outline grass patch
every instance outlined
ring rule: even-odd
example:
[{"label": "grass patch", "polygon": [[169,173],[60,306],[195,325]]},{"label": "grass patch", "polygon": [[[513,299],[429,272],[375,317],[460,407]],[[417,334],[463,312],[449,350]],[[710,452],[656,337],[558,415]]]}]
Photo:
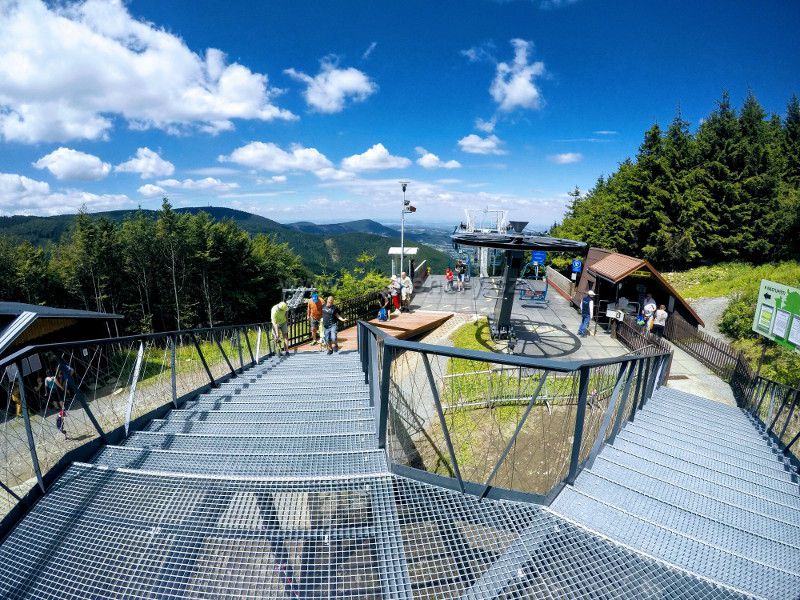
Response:
[{"label": "grass patch", "polygon": [[768,279],[795,287],[800,287],[800,261],[787,261],[779,263],[772,263],[755,266],[747,263],[735,262],[699,267],[685,271],[665,273],[665,277],[685,298],[692,299],[707,297],[721,297],[737,293],[742,294],[754,294],[758,291],[761,279]]}]

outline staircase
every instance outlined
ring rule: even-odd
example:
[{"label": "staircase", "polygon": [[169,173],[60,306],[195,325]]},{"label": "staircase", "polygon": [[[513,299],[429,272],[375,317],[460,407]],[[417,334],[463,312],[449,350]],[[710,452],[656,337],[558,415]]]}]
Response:
[{"label": "staircase", "polygon": [[800,497],[797,473],[768,438],[742,410],[662,386],[612,443],[601,451],[592,467],[581,472],[574,486],[565,488],[551,507],[558,513],[573,519],[608,537],[698,574],[767,598],[797,598],[800,591]]},{"label": "staircase", "polygon": [[[366,599],[499,598],[741,598],[742,593],[713,579],[773,597],[787,597],[797,590],[797,486],[750,424],[741,417],[735,428],[709,405],[689,413],[693,398],[663,394],[599,456],[593,468],[559,498],[558,507],[567,519],[540,505],[483,499],[393,475],[377,439],[375,415],[356,353],[333,355],[301,354],[260,364],[131,434],[121,445],[103,447],[91,463],[73,463],[0,545],[0,598],[362,598]],[[701,415],[706,437],[733,433],[747,448],[735,453],[739,440],[711,451],[703,440],[686,437],[680,424],[666,437],[665,415]]]}]

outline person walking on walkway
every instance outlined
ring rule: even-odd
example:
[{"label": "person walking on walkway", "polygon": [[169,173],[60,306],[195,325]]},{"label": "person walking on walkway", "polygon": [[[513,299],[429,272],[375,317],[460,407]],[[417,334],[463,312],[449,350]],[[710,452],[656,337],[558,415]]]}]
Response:
[{"label": "person walking on walkway", "polygon": [[328,348],[327,354],[331,355],[334,351],[338,352],[339,348],[337,342],[338,322],[345,323],[345,320],[341,317],[339,308],[334,303],[334,296],[329,296],[322,310],[322,321],[324,333],[323,334],[324,341]]},{"label": "person walking on walkway", "polygon": [[391,294],[392,305],[394,309],[395,314],[399,314],[401,305],[400,302],[400,295],[401,285],[396,275],[392,275],[391,280],[389,287]]},{"label": "person walking on walkway", "polygon": [[[289,354],[288,325],[288,304],[285,302],[280,302],[272,307],[271,312],[271,319],[276,346],[277,347],[280,342],[287,357]],[[279,349],[278,353],[280,356],[281,352]]]},{"label": "person walking on walkway", "polygon": [[324,304],[315,291],[311,296],[307,303],[307,316],[310,326],[310,331],[312,339],[311,345],[315,345],[319,343],[319,328],[322,317],[322,309]]},{"label": "person walking on walkway", "polygon": [[455,270],[458,282],[458,291],[463,292],[465,291],[466,265],[460,258],[456,264]]},{"label": "person walking on walkway", "polygon": [[449,266],[446,268],[445,275],[446,284],[445,287],[445,292],[450,293],[454,291],[453,287],[454,275],[453,271],[452,271]]},{"label": "person walking on walkway", "polygon": [[581,303],[581,315],[582,317],[580,326],[578,330],[578,335],[583,338],[587,335],[589,323],[593,314],[593,299],[595,295],[594,290],[589,290],[584,296]]},{"label": "person walking on walkway", "polygon": [[402,287],[401,289],[402,309],[406,312],[410,312],[410,304],[413,293],[413,282],[406,272],[402,272],[401,275],[400,283]]},{"label": "person walking on walkway", "polygon": [[655,312],[654,316],[653,327],[653,333],[659,337],[663,337],[664,335],[665,327],[668,316],[665,305],[661,304]]}]

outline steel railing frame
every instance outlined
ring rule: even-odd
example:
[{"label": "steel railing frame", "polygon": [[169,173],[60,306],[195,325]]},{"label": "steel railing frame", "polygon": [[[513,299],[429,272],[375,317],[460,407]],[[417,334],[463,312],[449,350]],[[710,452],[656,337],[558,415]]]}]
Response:
[{"label": "steel railing frame", "polygon": [[[71,376],[65,382],[67,389],[78,402],[97,433],[98,437],[68,451],[46,472],[42,472],[30,419],[30,409],[25,392],[23,361],[36,354],[54,353],[58,354],[93,347],[111,347],[137,343],[162,343],[171,355],[169,360],[171,396],[166,402],[130,422],[130,429],[135,430],[152,419],[162,416],[173,407],[178,407],[199,394],[219,386],[223,381],[237,377],[244,369],[255,365],[263,359],[252,352],[248,331],[266,332],[268,352],[263,357],[274,355],[269,322],[245,324],[173,331],[28,346],[19,350],[0,361],[0,373],[13,366],[16,370],[12,384],[18,385],[20,405],[31,463],[36,479],[36,485],[27,493],[21,496],[9,488],[6,482],[0,482],[0,487],[19,502],[0,522],[0,540],[4,537],[25,513],[73,460],[86,460],[104,445],[116,443],[126,435],[124,422],[108,432],[104,430],[91,409],[91,404]],[[187,343],[194,346],[209,382],[177,397],[175,352],[180,336],[187,336]],[[222,377],[214,378],[198,337],[208,335],[221,353],[230,372]],[[237,337],[240,357],[240,370],[234,369],[218,338],[225,333]],[[246,340],[250,360],[245,364],[241,342],[242,334]]]},{"label": "steel railing frame", "polygon": [[[430,390],[449,459],[452,465],[453,478],[394,462],[389,455],[390,469],[400,475],[478,496],[531,501],[548,505],[565,485],[572,484],[585,466],[591,463],[605,444],[612,442],[623,425],[623,420],[632,420],[636,411],[642,408],[657,388],[665,383],[672,355],[666,351],[637,356],[627,355],[618,358],[582,360],[557,360],[462,349],[396,339],[371,324],[361,321],[358,325],[357,340],[361,366],[370,391],[370,403],[374,407],[379,448],[386,449],[390,407],[391,369],[393,361],[401,352],[412,351],[421,355],[426,380]],[[482,482],[469,481],[463,478],[444,417],[442,404],[430,367],[430,356],[471,360],[540,371],[544,373],[517,426],[486,481]],[[577,409],[567,475],[545,495],[494,486],[494,478],[507,459],[528,415],[544,385],[544,380],[551,373],[579,373]],[[619,370],[606,413],[594,440],[584,440],[591,369],[619,365]],[[630,415],[624,415],[625,401],[636,380]],[[581,460],[581,447],[587,441],[592,444],[587,457]]]}]

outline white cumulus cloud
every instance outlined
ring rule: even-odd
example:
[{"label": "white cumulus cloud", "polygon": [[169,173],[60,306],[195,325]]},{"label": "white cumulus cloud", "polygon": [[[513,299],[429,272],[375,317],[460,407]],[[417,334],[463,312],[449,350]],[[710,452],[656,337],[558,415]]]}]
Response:
[{"label": "white cumulus cloud", "polygon": [[289,171],[303,171],[312,173],[321,179],[342,179],[352,176],[335,168],[332,163],[325,155],[315,148],[307,148],[300,145],[293,145],[288,152],[273,143],[257,142],[252,142],[244,146],[237,148],[229,155],[220,155],[217,159],[221,162],[232,162],[249,168],[277,173],[281,173]]},{"label": "white cumulus cloud", "polygon": [[58,2],[48,5],[39,0],[26,0],[22,2],[0,2],[0,122],[0,138],[27,143],[106,138],[114,124],[114,117],[121,117],[134,129],[160,128],[173,133],[193,126],[212,133],[233,128],[232,119],[296,119],[292,113],[273,104],[277,91],[269,87],[266,75],[253,72],[241,64],[227,63],[223,52],[213,47],[198,55],[182,39],[152,24],[132,18],[122,0],[87,0],[83,2]]},{"label": "white cumulus cloud", "polygon": [[357,154],[347,157],[342,160],[342,167],[347,170],[352,171],[362,171],[406,168],[412,163],[408,158],[391,155],[387,148],[381,142],[373,146],[361,154]]},{"label": "white cumulus cloud", "polygon": [[416,160],[417,164],[427,169],[441,168],[448,169],[453,169],[460,168],[461,164],[457,160],[442,161],[437,155],[432,153],[421,147],[416,147],[416,152],[421,156]]},{"label": "white cumulus cloud", "polygon": [[529,63],[529,54],[533,46],[532,42],[516,38],[511,40],[515,53],[514,59],[511,63],[501,62],[497,64],[495,77],[490,87],[490,93],[493,99],[497,102],[499,110],[508,112],[518,108],[536,109],[540,108],[542,102],[541,93],[534,81],[536,77],[543,75],[545,71],[544,63],[540,61]]},{"label": "white cumulus cloud", "polygon": [[129,198],[124,195],[94,194],[79,190],[68,189],[64,191],[52,192],[48,183],[32,179],[21,175],[9,173],[0,173],[0,214],[9,215],[13,214],[40,215],[46,216],[58,214],[73,213],[84,207],[90,211],[96,211],[122,208],[130,203]]},{"label": "white cumulus cloud", "polygon": [[65,147],[61,147],[34,162],[33,166],[38,169],[48,169],[58,180],[99,180],[105,178],[111,170],[111,165],[104,162],[96,156]]},{"label": "white cumulus cloud", "polygon": [[580,153],[569,152],[571,153],[562,153],[548,156],[548,159],[557,164],[570,164],[580,162],[584,156]]},{"label": "white cumulus cloud", "polygon": [[123,172],[139,173],[142,179],[170,176],[174,173],[175,169],[174,165],[170,162],[164,159],[157,153],[147,147],[137,148],[136,156],[116,166],[114,171]]},{"label": "white cumulus cloud", "polygon": [[491,155],[502,155],[507,153],[501,147],[502,141],[494,134],[483,137],[476,134],[469,134],[457,142],[463,152],[474,154]]},{"label": "white cumulus cloud", "polygon": [[377,91],[377,85],[363,72],[352,67],[340,69],[334,60],[329,57],[322,60],[320,72],[314,77],[291,68],[284,71],[290,77],[307,85],[303,95],[308,105],[313,109],[322,113],[335,113],[343,110],[348,100],[355,102],[363,101]]},{"label": "white cumulus cloud", "polygon": [[239,187],[238,183],[232,182],[224,182],[216,178],[210,177],[196,180],[187,178],[182,180],[172,179],[159,180],[156,187],[169,188],[197,191],[206,191],[227,192]]},{"label": "white cumulus cloud", "polygon": [[477,118],[475,122],[475,128],[485,133],[493,133],[496,125],[496,118],[492,117],[491,119],[487,120]]},{"label": "white cumulus cloud", "polygon": [[164,197],[168,194],[165,189],[157,185],[151,184],[146,184],[140,187],[136,190],[142,195],[148,198]]}]

